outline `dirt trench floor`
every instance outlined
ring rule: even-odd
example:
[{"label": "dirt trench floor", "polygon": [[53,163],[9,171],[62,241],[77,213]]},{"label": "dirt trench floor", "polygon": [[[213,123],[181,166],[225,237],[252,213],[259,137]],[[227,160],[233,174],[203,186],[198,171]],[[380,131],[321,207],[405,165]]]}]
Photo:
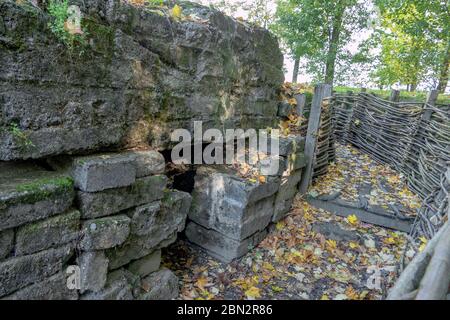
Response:
[{"label": "dirt trench floor", "polygon": [[[287,217],[272,227],[269,236],[258,246],[242,258],[229,264],[222,263],[213,258],[181,239],[165,250],[163,265],[176,273],[180,282],[180,299],[317,299],[328,300],[367,299],[374,300],[383,299],[398,277],[398,267],[402,261],[410,259],[416,252],[424,247],[425,243],[415,243],[415,249],[406,250],[407,234],[360,222],[354,215],[343,219],[323,210],[312,207],[302,197],[297,197],[293,208]],[[357,197],[357,186],[364,182],[373,186],[371,193],[366,195],[369,202],[386,207],[390,204],[401,204],[405,215],[413,216],[420,205],[420,199],[408,190],[403,178],[388,167],[380,165],[353,147],[337,145],[337,162],[330,166],[328,174],[322,177],[310,188],[309,193],[320,194],[333,192],[334,189],[344,190],[343,194],[350,199]],[[381,177],[387,186],[379,183]]]}]

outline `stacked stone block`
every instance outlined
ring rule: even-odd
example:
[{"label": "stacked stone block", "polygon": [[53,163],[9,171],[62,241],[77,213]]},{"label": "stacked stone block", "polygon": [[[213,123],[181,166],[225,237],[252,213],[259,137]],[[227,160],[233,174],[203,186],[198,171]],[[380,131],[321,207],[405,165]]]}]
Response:
[{"label": "stacked stone block", "polygon": [[[228,262],[244,255],[266,237],[269,224],[283,218],[290,209],[301,178],[301,170],[305,166],[304,149],[304,140],[299,137],[292,136],[286,138],[282,138],[280,142],[280,152],[276,154],[270,154],[258,163],[260,173],[270,172],[264,182],[254,181],[240,177],[234,169],[226,166],[203,166],[197,169],[193,194],[193,200],[189,216],[190,221],[186,229],[186,235],[189,240],[220,260]],[[267,170],[273,166],[275,161],[279,164],[279,170]]]},{"label": "stacked stone block", "polygon": [[[81,270],[81,299],[139,299],[143,298],[168,299],[176,298],[178,294],[177,278],[168,270],[160,269],[161,254],[160,249],[175,241],[178,232],[184,229],[185,221],[190,204],[190,194],[166,189],[167,177],[163,175],[165,164],[163,156],[155,151],[134,152],[112,153],[53,160],[52,164],[56,167],[70,172],[73,177],[76,188],[76,201],[81,213],[81,230],[78,248],[82,251],[77,260]],[[152,281],[160,273],[165,275],[152,282]],[[165,290],[168,286],[173,290]],[[143,287],[144,282],[149,284]]]},{"label": "stacked stone block", "polygon": [[74,190],[72,178],[59,173],[47,171],[40,167],[34,165],[22,164],[0,163],[0,299],[78,299],[78,292],[67,289],[64,271],[67,263],[73,256],[79,234],[80,214],[73,206]]},{"label": "stacked stone block", "polygon": [[[56,171],[49,171],[33,165],[0,162],[0,298],[11,299],[172,299],[178,297],[178,280],[172,272],[161,267],[161,250],[176,240],[178,232],[183,231],[192,196],[187,193],[165,189],[168,178],[164,175],[165,161],[162,155],[155,151],[128,151],[77,157],[65,156],[48,160],[49,165]],[[66,270],[69,265],[79,266],[79,290],[68,287]]]},{"label": "stacked stone block", "polygon": [[279,155],[283,164],[285,162],[285,170],[281,173],[280,180],[281,178],[280,186],[275,198],[274,213],[272,221],[276,222],[284,218],[291,208],[295,196],[298,190],[298,185],[302,177],[302,170],[306,165],[306,159],[304,155],[304,147],[305,141],[304,137],[298,136],[290,136],[287,138],[280,139],[280,150]]}]

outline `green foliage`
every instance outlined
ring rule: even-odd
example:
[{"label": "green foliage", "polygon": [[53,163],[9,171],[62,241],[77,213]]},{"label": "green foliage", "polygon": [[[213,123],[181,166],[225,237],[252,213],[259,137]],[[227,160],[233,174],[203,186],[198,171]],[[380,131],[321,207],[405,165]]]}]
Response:
[{"label": "green foliage", "polygon": [[76,33],[72,33],[67,29],[66,24],[69,18],[69,11],[68,13],[69,5],[68,0],[49,0],[47,9],[49,13],[52,18],[48,25],[50,29],[65,46],[72,52],[78,47],[81,55],[84,51],[84,47],[87,47],[86,33],[84,32],[80,34]]},{"label": "green foliage", "polygon": [[314,77],[315,81],[333,82],[335,70],[340,68],[352,59],[352,55],[344,48],[354,33],[365,28],[367,24],[368,11],[365,5],[358,0],[278,0],[276,16],[272,29],[283,41],[289,52],[294,58],[300,58],[306,61],[305,70]]},{"label": "green foliage", "polygon": [[18,124],[16,123],[11,123],[10,126],[9,130],[10,132],[16,140],[19,145],[23,148],[26,149],[31,148],[36,146],[33,143],[29,138],[27,134],[26,134],[20,129]]},{"label": "green foliage", "polygon": [[164,4],[164,0],[145,0],[145,4],[151,6],[163,6]]},{"label": "green foliage", "polygon": [[374,80],[381,85],[391,85],[396,83],[409,85],[412,90],[420,83],[431,83],[430,87],[436,87],[436,82],[443,71],[448,70],[448,60],[445,60],[449,53],[450,39],[450,3],[445,0],[431,0],[427,1],[417,0],[375,0],[381,12],[381,26],[374,34],[375,43],[381,46],[377,67],[373,75]]}]

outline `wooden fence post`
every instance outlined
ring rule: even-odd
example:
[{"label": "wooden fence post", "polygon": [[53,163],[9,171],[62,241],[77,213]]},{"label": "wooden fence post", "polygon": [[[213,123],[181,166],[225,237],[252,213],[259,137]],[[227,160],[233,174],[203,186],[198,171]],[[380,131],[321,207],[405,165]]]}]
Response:
[{"label": "wooden fence post", "polygon": [[297,114],[299,117],[302,117],[304,112],[304,108],[306,104],[306,95],[304,94],[296,94],[298,95],[294,95],[295,101],[296,99],[297,104],[296,108]]},{"label": "wooden fence post", "polygon": [[307,132],[305,144],[305,155],[307,163],[306,167],[304,169],[302,180],[300,184],[299,190],[301,194],[306,193],[313,176],[314,156],[316,148],[318,132],[320,127],[320,122],[323,102],[324,98],[327,98],[331,96],[332,89],[331,85],[327,84],[320,84],[315,87],[314,94],[309,119]]},{"label": "wooden fence post", "polygon": [[[435,106],[439,93],[439,91],[437,90],[432,90],[428,93],[426,101],[426,103],[424,104],[428,105]],[[434,110],[429,109],[425,109],[421,120],[424,121],[429,121],[431,118],[433,111]]]},{"label": "wooden fence post", "polygon": [[392,102],[399,102],[400,98],[400,91],[398,90],[393,89],[391,92],[389,100]]}]

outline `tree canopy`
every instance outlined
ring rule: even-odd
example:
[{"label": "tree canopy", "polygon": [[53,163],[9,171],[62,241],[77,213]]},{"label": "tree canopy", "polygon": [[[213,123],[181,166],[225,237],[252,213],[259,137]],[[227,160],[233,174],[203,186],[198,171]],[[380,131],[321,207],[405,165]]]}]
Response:
[{"label": "tree canopy", "polygon": [[353,57],[346,46],[354,34],[367,26],[367,20],[370,12],[364,2],[356,0],[338,0],[334,1],[322,0],[278,0],[277,5],[276,17],[272,29],[283,41],[295,59],[304,59],[306,63],[306,71],[314,76],[314,80],[333,83],[337,67],[342,67]]}]

